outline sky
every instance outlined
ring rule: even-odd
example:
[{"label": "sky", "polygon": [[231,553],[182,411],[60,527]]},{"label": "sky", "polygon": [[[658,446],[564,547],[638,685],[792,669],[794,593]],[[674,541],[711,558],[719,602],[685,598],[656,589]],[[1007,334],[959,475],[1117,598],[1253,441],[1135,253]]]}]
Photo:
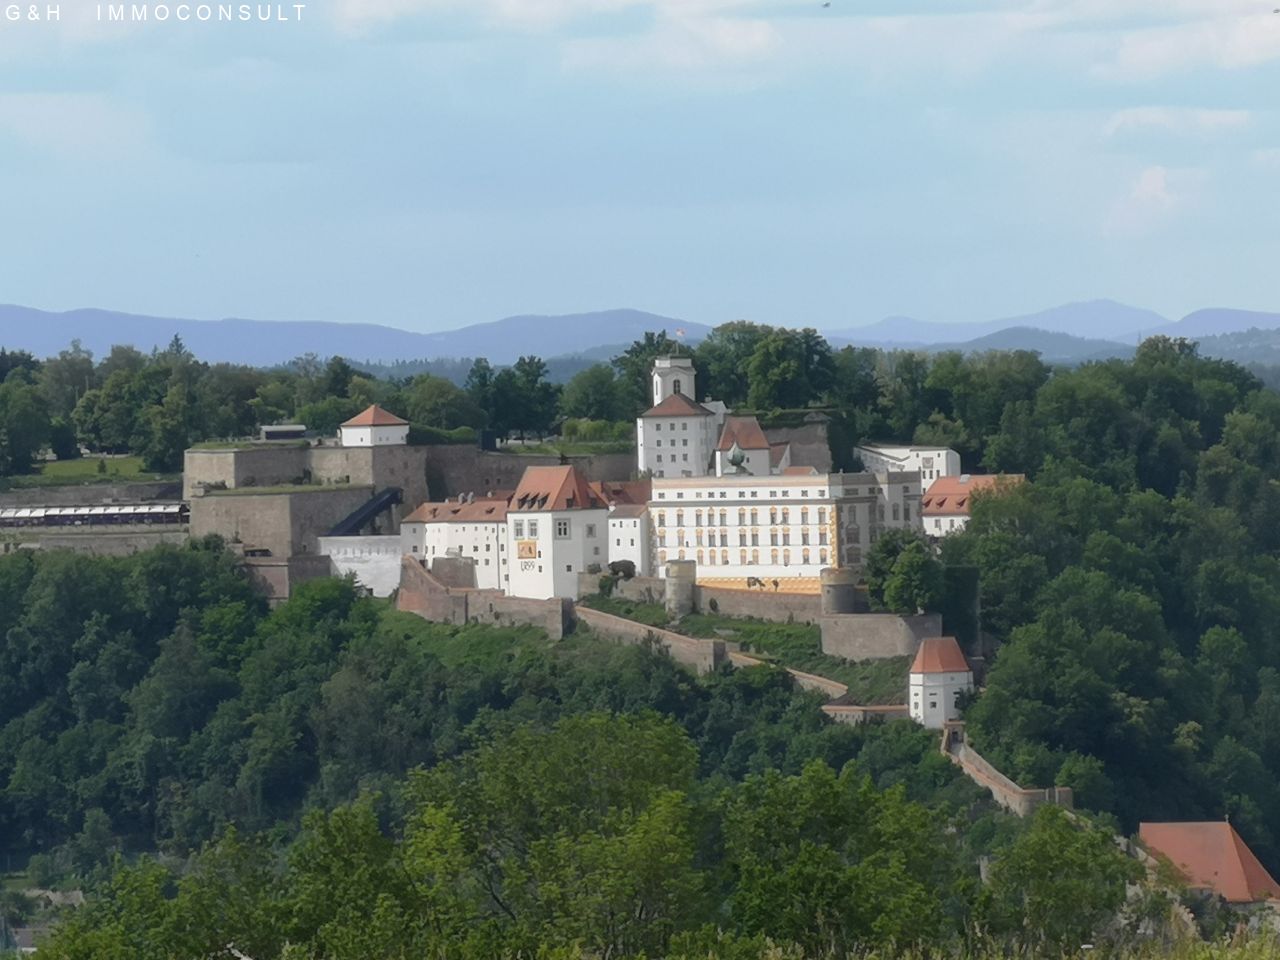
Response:
[{"label": "sky", "polygon": [[1109,297],[1176,318],[1203,306],[1280,310],[1280,12],[1280,0],[764,0],[330,0],[280,8],[281,21],[222,22],[167,19],[111,23],[94,0],[61,0],[55,21],[41,4],[0,2],[0,301],[59,311],[86,306],[175,317],[374,322],[427,332],[519,314],[558,314],[627,306],[712,325],[734,319],[837,330],[899,314],[942,322],[1021,315],[1069,301]]}]

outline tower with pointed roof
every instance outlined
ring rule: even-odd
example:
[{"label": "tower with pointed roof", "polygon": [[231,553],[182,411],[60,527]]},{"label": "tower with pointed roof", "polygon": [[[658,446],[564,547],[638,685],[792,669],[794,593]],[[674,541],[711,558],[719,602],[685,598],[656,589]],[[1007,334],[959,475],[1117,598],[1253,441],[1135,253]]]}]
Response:
[{"label": "tower with pointed roof", "polygon": [[967,660],[954,637],[934,637],[924,639],[917,650],[909,675],[909,712],[911,717],[927,728],[940,729],[948,722],[960,718],[959,700],[962,694],[973,690],[973,675]]},{"label": "tower with pointed roof", "polygon": [[725,404],[717,402],[699,403],[695,401],[695,373],[691,359],[686,357],[657,357],[651,375],[651,398],[654,404],[637,419],[637,467],[641,474],[656,477],[693,477],[706,475],[710,472],[716,441],[725,412]]}]

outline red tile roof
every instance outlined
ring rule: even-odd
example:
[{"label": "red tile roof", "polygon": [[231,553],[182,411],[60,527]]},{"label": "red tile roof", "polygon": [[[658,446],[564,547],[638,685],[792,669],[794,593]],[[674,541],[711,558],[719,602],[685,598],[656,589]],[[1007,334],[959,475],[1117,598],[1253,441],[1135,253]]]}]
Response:
[{"label": "red tile roof", "polygon": [[644,413],[643,417],[713,416],[712,412],[681,393],[674,393]]},{"label": "red tile roof", "polygon": [[1261,864],[1228,822],[1140,823],[1139,838],[1153,852],[1167,859],[1181,872],[1192,887],[1211,890],[1232,903],[1257,902],[1280,897],[1280,887]]},{"label": "red tile roof", "polygon": [[735,442],[741,450],[769,450],[770,445],[755,416],[727,416],[724,422],[717,448],[720,451],[729,451]]},{"label": "red tile roof", "polygon": [[1023,482],[1025,477],[1019,474],[975,475],[964,474],[959,476],[946,476],[935,479],[921,498],[921,516],[947,516],[970,515],[971,497],[974,492],[1005,488]]},{"label": "red tile roof", "polygon": [[790,442],[783,442],[779,443],[770,443],[770,456],[771,466],[777,467],[782,461],[790,446]]},{"label": "red tile roof", "polygon": [[610,518],[626,519],[631,518],[638,518],[644,515],[648,509],[647,504],[640,503],[634,504],[627,503],[617,505],[612,508],[609,514]]},{"label": "red tile roof", "polygon": [[512,511],[544,511],[578,509],[604,509],[606,505],[602,497],[594,491],[574,466],[534,466],[526,468],[509,506]]},{"label": "red tile roof", "polygon": [[423,503],[401,522],[403,523],[464,522],[505,522],[508,506],[507,499],[487,498],[467,502],[447,501],[443,503]]},{"label": "red tile roof", "polygon": [[970,672],[970,667],[955,638],[948,636],[923,639],[909,672],[915,674],[958,673]]},{"label": "red tile roof", "polygon": [[356,416],[341,424],[342,427],[402,426],[407,426],[409,422],[394,415],[374,403]]}]

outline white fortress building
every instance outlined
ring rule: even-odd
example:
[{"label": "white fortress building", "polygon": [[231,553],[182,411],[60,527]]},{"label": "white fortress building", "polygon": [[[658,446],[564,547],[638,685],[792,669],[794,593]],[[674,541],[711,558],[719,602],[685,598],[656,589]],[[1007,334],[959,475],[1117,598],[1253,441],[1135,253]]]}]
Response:
[{"label": "white fortress building", "polygon": [[571,466],[527,467],[507,509],[507,538],[512,547],[511,573],[507,591],[510,595],[534,599],[557,597],[575,598],[578,594],[578,574],[587,571],[592,564],[606,565],[608,561],[608,506],[604,498]]},{"label": "white fortress building", "polygon": [[946,447],[869,443],[854,448],[866,471],[874,473],[893,472],[919,472],[923,490],[927,491],[937,478],[960,475],[961,469],[960,457],[957,452]]},{"label": "white fortress building", "polygon": [[348,447],[392,446],[406,445],[408,441],[409,423],[374,404],[356,416],[341,424],[339,430],[341,446]]},{"label": "white fortress building", "polygon": [[657,477],[701,476],[709,471],[726,410],[722,402],[698,403],[694,401],[696,380],[692,359],[687,357],[660,357],[655,360],[651,381],[652,407],[637,419],[637,464],[640,474]]},{"label": "white fortress building", "polygon": [[475,587],[506,590],[509,583],[509,552],[507,532],[507,500],[495,498],[477,499],[473,497],[451,502],[422,504],[401,522],[401,553],[425,562],[428,568],[434,558],[449,557],[473,561],[475,574]]},{"label": "white fortress building", "polygon": [[867,551],[885,529],[920,527],[920,492],[917,474],[821,474],[811,468],[793,467],[779,475],[675,478],[654,478],[649,512],[654,531],[656,575],[663,576],[667,561],[696,560],[698,582],[744,588],[749,580],[779,581],[777,589],[793,592],[817,592],[820,572],[824,567],[848,567],[860,573]]},{"label": "white fortress building", "polygon": [[909,716],[927,728],[940,730],[946,723],[960,718],[959,702],[962,694],[972,691],[974,685],[971,669],[955,638],[948,636],[923,639],[919,647],[909,673]]}]

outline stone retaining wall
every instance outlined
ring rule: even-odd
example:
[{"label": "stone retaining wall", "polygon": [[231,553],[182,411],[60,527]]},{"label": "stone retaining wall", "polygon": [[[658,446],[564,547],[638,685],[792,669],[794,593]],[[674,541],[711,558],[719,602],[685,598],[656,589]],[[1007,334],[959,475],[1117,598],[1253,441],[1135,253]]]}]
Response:
[{"label": "stone retaining wall", "polygon": [[655,643],[675,661],[693,668],[700,673],[709,673],[717,669],[726,658],[727,650],[725,641],[692,638],[583,607],[577,607],[576,614],[578,621],[586,625],[601,636],[629,644]]},{"label": "stone retaining wall", "polygon": [[904,617],[893,614],[846,614],[820,617],[819,622],[821,630],[821,648],[823,653],[854,661],[914,655],[923,638],[942,636],[941,615],[932,614]]}]

